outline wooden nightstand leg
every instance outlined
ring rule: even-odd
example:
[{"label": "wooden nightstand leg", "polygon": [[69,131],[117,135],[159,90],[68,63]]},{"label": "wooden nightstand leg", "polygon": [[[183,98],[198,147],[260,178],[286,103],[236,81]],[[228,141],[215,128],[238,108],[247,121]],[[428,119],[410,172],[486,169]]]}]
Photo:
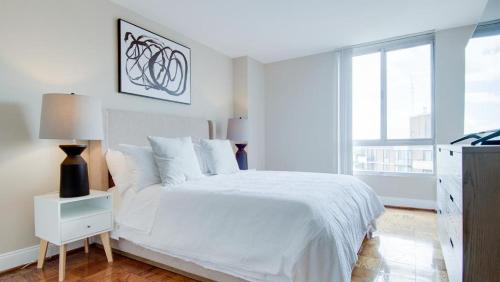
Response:
[{"label": "wooden nightstand leg", "polygon": [[109,231],[104,233],[100,234],[100,238],[104,248],[108,262],[110,263],[113,262],[111,246],[110,245]]},{"label": "wooden nightstand leg", "polygon": [[48,245],[48,241],[41,239],[40,242],[39,253],[38,257],[37,268],[39,269],[43,268],[44,263],[47,250]]},{"label": "wooden nightstand leg", "polygon": [[64,281],[65,276],[66,258],[66,246],[67,245],[63,244],[61,246],[60,244],[59,259],[59,281]]},{"label": "wooden nightstand leg", "polygon": [[86,238],[84,240],[84,247],[85,253],[89,253],[89,240],[90,239]]}]

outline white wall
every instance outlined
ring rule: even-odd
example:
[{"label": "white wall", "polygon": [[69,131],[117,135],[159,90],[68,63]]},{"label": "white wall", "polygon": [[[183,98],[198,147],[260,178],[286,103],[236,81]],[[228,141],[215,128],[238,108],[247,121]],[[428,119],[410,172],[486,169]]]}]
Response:
[{"label": "white wall", "polygon": [[475,26],[468,26],[439,31],[435,35],[435,96],[436,140],[437,144],[441,144],[448,143],[462,136],[464,132],[465,71],[465,47],[474,30]]},{"label": "white wall", "polygon": [[[401,176],[386,176],[363,174],[356,174],[357,177],[371,186],[382,199],[385,204],[399,206],[405,206],[419,208],[433,209],[435,206],[436,195],[435,180],[436,182],[435,176],[431,175]],[[395,199],[399,200],[396,203]]]},{"label": "white wall", "polygon": [[248,57],[241,57],[233,59],[233,80],[234,102],[234,117],[247,117],[248,113]]},{"label": "white wall", "polygon": [[240,57],[233,60],[233,72],[234,77],[233,81],[234,95],[234,113],[235,117],[247,117],[249,125],[249,141],[245,150],[247,151],[249,168],[253,168],[261,170],[266,169],[265,158],[266,154],[265,141],[266,114],[264,68],[263,64],[249,57]]},{"label": "white wall", "polygon": [[266,106],[265,83],[265,70],[263,64],[251,58],[248,58],[248,88],[249,92],[248,99],[248,117],[250,125],[249,131],[251,144],[250,142],[248,146],[252,154],[248,156],[249,160],[249,164],[251,168],[262,169],[260,170],[266,169],[266,150],[265,146],[266,138],[265,139],[266,131]]},{"label": "white wall", "polygon": [[[9,0],[0,3],[0,32],[2,36],[0,47],[0,178],[2,182],[0,192],[0,219],[3,231],[0,235],[0,253],[31,246],[37,243],[34,233],[33,218],[33,196],[58,189],[59,165],[64,156],[57,146],[58,142],[38,139],[39,118],[42,94],[49,92],[74,92],[99,97],[104,107],[166,113],[175,115],[199,117],[216,120],[218,137],[225,137],[226,120],[233,115],[232,80],[232,59],[160,25],[108,1],[96,0],[77,1],[73,0],[62,1],[48,0],[41,1]],[[192,53],[192,106],[117,93],[117,18],[122,18],[157,33],[189,46]]]},{"label": "white wall", "polygon": [[337,152],[336,148],[337,132],[337,118],[335,110],[337,107],[335,53],[330,52],[265,65],[266,101],[266,166],[268,170],[310,171],[317,172],[337,172]]}]

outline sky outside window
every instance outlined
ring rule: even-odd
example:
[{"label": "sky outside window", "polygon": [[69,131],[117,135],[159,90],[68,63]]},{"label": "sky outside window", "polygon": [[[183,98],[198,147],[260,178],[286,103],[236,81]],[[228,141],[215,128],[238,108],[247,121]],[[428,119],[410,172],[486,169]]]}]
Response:
[{"label": "sky outside window", "polygon": [[379,52],[353,57],[352,62],[352,102],[353,106],[352,117],[352,134],[354,140],[380,139],[381,105],[381,57]]},{"label": "sky outside window", "polygon": [[496,129],[500,129],[500,35],[472,38],[469,42],[466,49],[466,76],[465,99],[465,133],[470,133]]}]

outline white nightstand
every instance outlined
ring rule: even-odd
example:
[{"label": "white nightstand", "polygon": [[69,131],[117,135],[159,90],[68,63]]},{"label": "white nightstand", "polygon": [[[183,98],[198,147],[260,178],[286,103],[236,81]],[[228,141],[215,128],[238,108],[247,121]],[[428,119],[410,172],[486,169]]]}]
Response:
[{"label": "white nightstand", "polygon": [[113,261],[109,238],[109,231],[111,231],[113,226],[112,203],[112,194],[104,191],[91,190],[89,195],[81,197],[69,198],[60,198],[58,193],[53,193],[34,197],[35,210],[35,235],[41,239],[37,268],[42,268],[43,266],[48,244],[49,242],[54,244],[60,246],[59,269],[59,281],[63,281],[65,273],[66,251],[66,244],[79,240],[84,240],[85,252],[88,252],[88,238],[99,234],[109,263]]}]

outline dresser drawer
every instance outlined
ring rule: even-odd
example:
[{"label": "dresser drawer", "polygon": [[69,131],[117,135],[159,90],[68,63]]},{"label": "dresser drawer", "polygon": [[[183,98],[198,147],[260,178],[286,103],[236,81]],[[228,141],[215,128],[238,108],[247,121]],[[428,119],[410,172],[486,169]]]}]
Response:
[{"label": "dresser drawer", "polygon": [[450,231],[450,236],[453,241],[454,249],[455,249],[460,262],[462,261],[463,241],[463,217],[462,213],[458,210],[457,206],[451,203],[450,207],[450,211],[449,218],[451,230]]},{"label": "dresser drawer", "polygon": [[461,211],[463,211],[462,187],[462,180],[454,176],[438,176],[438,181],[441,181],[441,184],[444,190],[446,190],[449,195],[448,196],[448,200],[452,201],[458,208]]},{"label": "dresser drawer", "polygon": [[[454,203],[446,199],[442,204],[442,213],[438,215],[438,233],[441,244],[443,255],[445,259],[446,266],[450,282],[461,282],[462,258],[463,243],[461,230],[462,228],[462,215]],[[445,192],[446,196],[450,194]]]},{"label": "dresser drawer", "polygon": [[463,211],[462,192],[462,154],[461,150],[452,146],[447,146],[445,147],[438,147],[437,158],[437,176],[438,186],[441,186],[449,195],[448,197],[454,202],[460,211]]},{"label": "dresser drawer", "polygon": [[449,279],[450,282],[462,282],[462,256],[458,247],[458,245],[452,237],[448,237],[446,241],[441,243],[441,245],[443,250],[443,254],[445,258],[445,262]]},{"label": "dresser drawer", "polygon": [[450,201],[448,202],[447,211],[447,231],[449,235],[452,239],[454,243],[454,245],[461,245],[462,243],[462,214],[458,209],[456,205],[452,202]]},{"label": "dresser drawer", "polygon": [[437,155],[438,169],[441,174],[448,175],[453,175],[461,178],[462,172],[462,154],[461,147],[453,146],[439,146],[437,150]]},{"label": "dresser drawer", "polygon": [[112,227],[112,216],[111,212],[103,213],[69,221],[62,222],[61,227],[61,238],[63,242],[67,242],[71,240],[75,240],[80,238],[87,237],[94,234],[106,231],[109,231]]},{"label": "dresser drawer", "polygon": [[446,213],[446,209],[448,198],[448,193],[446,189],[444,189],[444,188],[440,182],[438,180],[437,187],[437,211],[438,215],[440,215],[444,216]]}]

